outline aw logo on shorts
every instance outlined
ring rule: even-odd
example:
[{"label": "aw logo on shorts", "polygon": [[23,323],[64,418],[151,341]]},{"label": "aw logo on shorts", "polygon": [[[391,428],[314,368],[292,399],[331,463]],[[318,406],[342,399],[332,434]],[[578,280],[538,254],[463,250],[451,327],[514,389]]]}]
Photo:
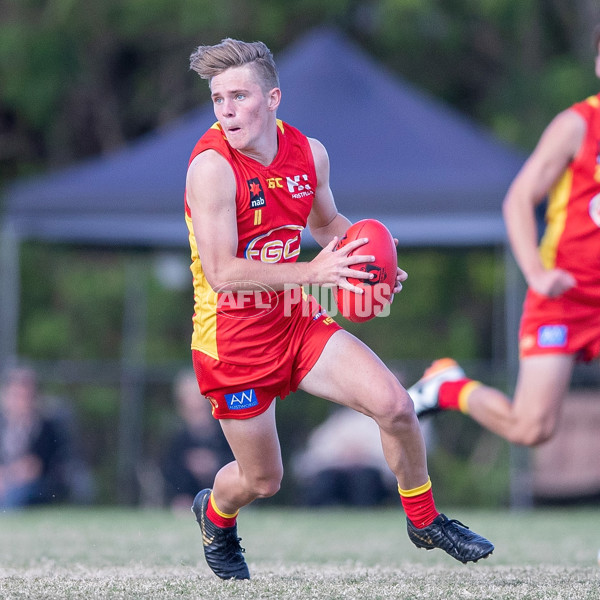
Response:
[{"label": "aw logo on shorts", "polygon": [[567,343],[567,336],[568,330],[566,325],[547,325],[545,326],[541,326],[538,330],[538,347],[543,348],[557,348],[566,347]]},{"label": "aw logo on shorts", "polygon": [[257,405],[258,402],[254,388],[246,390],[224,395],[229,409],[232,410],[239,410],[249,408]]}]

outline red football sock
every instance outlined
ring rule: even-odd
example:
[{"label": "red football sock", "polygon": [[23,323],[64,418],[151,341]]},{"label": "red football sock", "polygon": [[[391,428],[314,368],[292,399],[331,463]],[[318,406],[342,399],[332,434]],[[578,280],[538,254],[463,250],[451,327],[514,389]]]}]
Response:
[{"label": "red football sock", "polygon": [[442,383],[439,390],[438,401],[440,409],[445,410],[459,410],[464,413],[468,413],[468,397],[473,389],[481,385],[479,382],[466,378],[454,381],[449,381]]},{"label": "red football sock", "polygon": [[431,481],[428,479],[427,483],[411,490],[404,490],[398,487],[402,504],[408,519],[418,528],[422,528],[430,525],[439,514],[435,506],[431,486]]},{"label": "red football sock", "polygon": [[234,527],[237,517],[239,510],[232,514],[226,514],[219,510],[214,501],[212,492],[207,507],[206,516],[210,521],[219,527],[224,528]]}]

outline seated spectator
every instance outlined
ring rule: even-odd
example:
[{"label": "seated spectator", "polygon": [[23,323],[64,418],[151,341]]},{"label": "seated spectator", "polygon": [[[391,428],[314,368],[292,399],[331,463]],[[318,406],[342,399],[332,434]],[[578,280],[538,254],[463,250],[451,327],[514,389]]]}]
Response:
[{"label": "seated spectator", "polygon": [[378,427],[372,419],[358,412],[345,408],[339,408],[310,434],[305,450],[293,459],[293,469],[300,492],[300,502],[312,506],[349,505],[370,506],[382,504],[397,495],[396,482],[384,459]]},{"label": "seated spectator", "polygon": [[70,446],[69,433],[64,424],[44,412],[44,407],[39,395],[35,372],[27,367],[13,367],[5,372],[1,382],[0,393],[0,508],[5,510],[33,505],[62,501],[68,499],[68,465],[70,458]]},{"label": "seated spectator", "polygon": [[181,421],[179,428],[172,437],[169,442],[161,464],[162,473],[165,483],[165,494],[168,504],[174,509],[183,508],[189,511],[197,491],[212,485],[216,473],[224,465],[234,459],[217,420],[212,417],[210,403],[199,391],[197,380],[193,371],[183,371],[175,378],[174,391],[177,411]]}]

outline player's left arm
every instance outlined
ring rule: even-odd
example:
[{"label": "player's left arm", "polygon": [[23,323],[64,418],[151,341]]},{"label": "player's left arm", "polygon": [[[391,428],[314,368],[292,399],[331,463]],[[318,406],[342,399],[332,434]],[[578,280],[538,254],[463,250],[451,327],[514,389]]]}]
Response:
[{"label": "player's left arm", "polygon": [[538,247],[538,236],[535,209],[544,199],[563,174],[578,152],[585,136],[586,124],[583,118],[573,110],[567,109],[556,116],[544,131],[534,150],[517,175],[509,188],[502,207],[509,240],[515,258],[529,286],[538,293],[550,297],[556,297],[576,285],[576,281],[572,274],[561,269],[547,267],[543,264]]}]

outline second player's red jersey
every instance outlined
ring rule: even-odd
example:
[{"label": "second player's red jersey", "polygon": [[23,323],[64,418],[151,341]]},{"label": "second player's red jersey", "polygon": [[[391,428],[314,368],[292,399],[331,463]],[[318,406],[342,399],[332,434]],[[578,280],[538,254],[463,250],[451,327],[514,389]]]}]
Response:
[{"label": "second player's red jersey", "polygon": [[[317,181],[312,153],[307,137],[294,128],[278,119],[278,152],[272,163],[266,166],[231,148],[218,122],[196,143],[189,162],[206,149],[216,150],[229,161],[235,176],[237,189],[236,204],[238,235],[237,257],[269,263],[295,262],[300,252],[301,235],[312,207]],[[232,292],[213,290],[205,278],[194,235],[190,210],[186,203],[186,220],[190,234],[190,240],[195,299],[194,328],[191,347],[223,362],[248,365],[255,361],[265,362],[283,352],[286,347],[289,331],[301,309],[317,311],[315,307],[310,308],[300,288],[289,291],[274,292],[263,286],[263,291]]]},{"label": "second player's red jersey", "polygon": [[547,268],[560,268],[569,271],[577,279],[577,286],[565,294],[575,301],[600,305],[600,94],[589,98],[572,106],[571,110],[577,112],[586,122],[586,133],[581,148],[550,193],[546,217],[547,225],[540,249],[543,262]]}]

